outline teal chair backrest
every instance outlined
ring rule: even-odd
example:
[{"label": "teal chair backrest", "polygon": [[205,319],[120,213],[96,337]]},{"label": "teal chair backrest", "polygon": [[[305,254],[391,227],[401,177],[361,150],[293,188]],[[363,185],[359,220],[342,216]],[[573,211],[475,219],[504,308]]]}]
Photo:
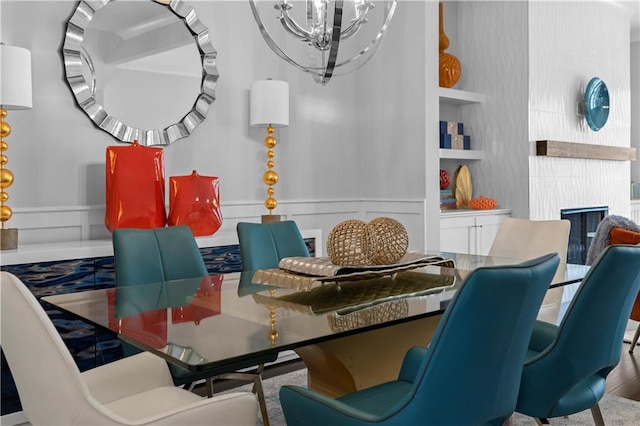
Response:
[{"label": "teal chair backrest", "polygon": [[208,275],[207,269],[194,237],[189,227],[185,226],[177,226],[164,228],[146,229],[115,229],[112,236],[113,242],[116,279],[116,286],[125,286],[158,282],[163,281],[203,277]]},{"label": "teal chair backrest", "polygon": [[557,401],[580,381],[589,376],[597,373],[604,377],[617,365],[620,360],[624,335],[631,309],[640,288],[640,247],[634,246],[615,245],[606,247],[597,258],[582,282],[559,326],[556,339],[546,350],[526,363],[526,378],[531,376],[532,382],[524,381],[520,398],[523,402],[547,400],[550,406]]},{"label": "teal chair backrest", "polygon": [[[185,226],[148,229],[119,228],[113,231],[112,238],[114,254],[116,289],[144,284],[149,284],[172,280],[204,277],[208,275],[207,269],[194,237],[189,227]],[[122,315],[143,312],[150,309],[172,306],[174,302],[168,300],[169,296],[160,286],[158,293],[157,300],[144,300],[129,291],[125,293],[121,291],[116,293],[116,315]],[[126,357],[141,351],[129,344],[123,342],[123,350]],[[188,284],[195,293],[199,283],[195,281]]]},{"label": "teal chair backrest", "polygon": [[295,221],[283,221],[270,223],[256,223],[238,222],[237,227],[240,253],[242,258],[242,270],[247,271],[253,271],[261,269],[277,268],[280,260],[285,257],[310,256],[309,251]]},{"label": "teal chair backrest", "polygon": [[536,316],[558,266],[560,257],[556,254],[551,254],[516,265],[477,268],[469,275],[448,306],[438,326],[421,363],[415,393],[406,396],[395,408],[399,410],[407,410],[402,415],[404,419],[424,419],[428,424],[441,425],[469,425],[508,417],[515,409],[523,365]]}]

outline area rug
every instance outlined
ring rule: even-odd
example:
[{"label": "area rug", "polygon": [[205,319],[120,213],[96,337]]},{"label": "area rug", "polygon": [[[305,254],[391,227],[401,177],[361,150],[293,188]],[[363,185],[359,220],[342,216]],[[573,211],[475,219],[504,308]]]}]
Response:
[{"label": "area rug", "polygon": [[[266,402],[271,426],[282,426],[286,425],[279,401],[278,394],[280,387],[284,385],[293,385],[306,386],[307,375],[306,368],[279,376],[267,379],[263,381]],[[606,394],[600,403],[600,407],[607,426],[640,426],[640,402]],[[594,422],[589,410],[564,418],[557,418],[549,419],[551,425],[574,426],[588,425],[592,426]],[[511,422],[515,426],[536,426],[535,419],[515,413]],[[244,390],[242,391],[250,391],[252,385],[246,385],[230,391]],[[260,415],[258,424],[263,425]]]}]

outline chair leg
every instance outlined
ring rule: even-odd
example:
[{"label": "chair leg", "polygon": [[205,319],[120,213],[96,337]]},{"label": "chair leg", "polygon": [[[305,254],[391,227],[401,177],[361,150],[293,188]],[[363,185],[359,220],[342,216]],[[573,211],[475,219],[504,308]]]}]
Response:
[{"label": "chair leg", "polygon": [[540,426],[548,424],[550,424],[548,420],[549,419],[543,418],[535,418],[536,424]]},{"label": "chair leg", "polygon": [[252,392],[256,394],[260,407],[264,426],[269,426],[269,421],[262,383],[262,373],[264,369],[264,365],[258,365],[256,372],[246,373],[237,372],[231,373],[226,373],[218,376],[218,378],[242,380],[253,382]]},{"label": "chair leg", "polygon": [[633,353],[635,347],[637,343],[640,336],[640,323],[637,328],[630,346],[629,353]]},{"label": "chair leg", "polygon": [[255,379],[253,388],[254,392],[257,396],[260,408],[264,426],[269,426],[269,421],[267,408],[262,385],[261,375],[257,374]]},{"label": "chair leg", "polygon": [[211,398],[213,395],[213,377],[210,377],[206,378],[205,384],[207,392],[207,398]]},{"label": "chair leg", "polygon": [[603,417],[598,403],[597,403],[592,407],[591,408],[591,412],[596,426],[603,426],[605,425]]}]

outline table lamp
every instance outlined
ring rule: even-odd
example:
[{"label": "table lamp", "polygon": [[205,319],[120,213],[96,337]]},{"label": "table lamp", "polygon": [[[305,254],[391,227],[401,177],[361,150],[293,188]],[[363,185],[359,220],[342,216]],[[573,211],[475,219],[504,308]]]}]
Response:
[{"label": "table lamp", "polygon": [[31,54],[29,50],[23,48],[8,46],[0,43],[0,167],[0,219],[1,223],[0,236],[0,250],[17,250],[18,238],[18,228],[6,228],[6,222],[11,218],[13,213],[11,208],[4,203],[10,198],[5,189],[11,186],[14,180],[14,174],[4,166],[9,162],[5,152],[9,147],[5,139],[11,132],[11,126],[4,120],[7,115],[7,110],[32,109],[31,59]]},{"label": "table lamp", "polygon": [[264,140],[264,144],[267,148],[267,170],[263,175],[263,181],[267,186],[267,198],[264,203],[269,212],[269,215],[262,215],[262,223],[276,222],[280,221],[280,215],[273,215],[273,210],[277,205],[277,201],[273,196],[276,191],[272,188],[278,181],[278,175],[274,170],[274,153],[273,149],[277,143],[274,133],[274,128],[289,126],[289,86],[288,82],[269,79],[252,82],[250,88],[250,127],[266,127],[267,136]]}]

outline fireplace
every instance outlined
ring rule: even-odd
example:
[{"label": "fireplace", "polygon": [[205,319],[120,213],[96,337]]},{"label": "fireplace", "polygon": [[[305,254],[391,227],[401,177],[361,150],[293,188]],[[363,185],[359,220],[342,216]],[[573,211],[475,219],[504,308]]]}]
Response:
[{"label": "fireplace", "polygon": [[598,207],[592,207],[561,210],[561,219],[566,219],[571,222],[567,258],[567,263],[581,264],[585,264],[589,247],[594,236],[597,227],[600,222],[608,213],[608,206],[600,206]]}]

